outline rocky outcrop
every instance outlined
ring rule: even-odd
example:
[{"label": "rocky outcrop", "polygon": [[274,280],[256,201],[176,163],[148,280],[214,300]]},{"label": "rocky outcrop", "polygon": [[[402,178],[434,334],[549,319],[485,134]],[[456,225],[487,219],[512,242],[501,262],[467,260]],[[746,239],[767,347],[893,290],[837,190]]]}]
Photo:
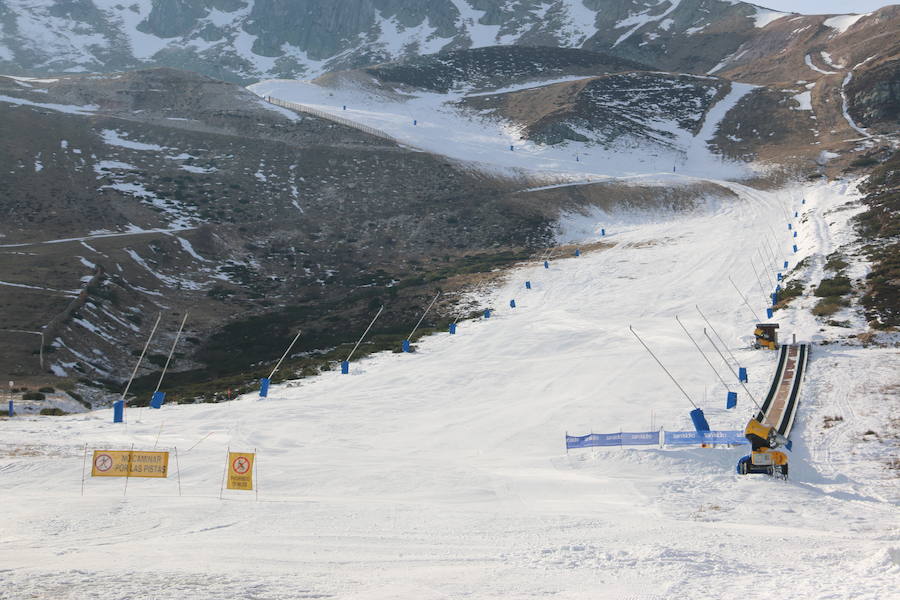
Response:
[{"label": "rocky outcrop", "polygon": [[194,0],[153,0],[152,9],[147,18],[138,25],[138,31],[149,33],[161,38],[171,38],[189,33],[194,27],[200,18],[207,16],[209,9],[208,2],[198,2]]},{"label": "rocky outcrop", "polygon": [[490,47],[455,51],[442,54],[417,57],[403,62],[376,66],[363,71],[385,83],[435,91],[445,93],[449,90],[462,87],[469,90],[494,89],[507,85],[529,80],[578,75],[590,76],[624,71],[650,69],[645,65],[607,54],[566,48],[500,47]]},{"label": "rocky outcrop", "polygon": [[881,62],[872,67],[858,69],[845,87],[851,115],[862,125],[868,127],[878,126],[886,130],[897,130],[900,126],[900,57],[893,60]]}]

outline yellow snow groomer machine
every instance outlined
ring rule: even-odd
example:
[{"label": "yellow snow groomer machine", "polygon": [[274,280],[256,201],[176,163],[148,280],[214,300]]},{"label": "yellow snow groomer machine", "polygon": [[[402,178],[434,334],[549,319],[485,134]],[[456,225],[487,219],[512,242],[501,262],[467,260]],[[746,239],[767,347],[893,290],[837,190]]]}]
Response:
[{"label": "yellow snow groomer machine", "polygon": [[742,475],[760,473],[787,479],[788,473],[788,459],[786,454],[774,449],[783,446],[788,446],[789,442],[772,426],[762,424],[757,419],[752,419],[745,428],[745,436],[751,444],[752,450],[751,454],[740,459],[736,468],[737,472]]}]

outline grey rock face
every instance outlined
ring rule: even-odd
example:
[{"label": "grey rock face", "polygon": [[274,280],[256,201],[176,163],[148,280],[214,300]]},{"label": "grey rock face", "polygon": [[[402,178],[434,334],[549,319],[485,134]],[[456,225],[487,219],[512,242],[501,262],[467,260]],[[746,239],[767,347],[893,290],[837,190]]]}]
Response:
[{"label": "grey rock face", "polygon": [[254,52],[267,56],[280,56],[283,44],[289,44],[307,52],[313,59],[325,59],[345,49],[346,45],[370,28],[374,21],[375,13],[370,0],[352,0],[341,2],[325,0],[264,0],[255,3],[245,27],[247,32],[258,36],[253,48]]},{"label": "grey rock face", "polygon": [[198,20],[208,14],[208,8],[204,2],[198,2],[191,0],[153,0],[153,7],[148,18],[137,27],[139,31],[152,34],[162,38],[170,38],[188,33],[192,30]]},{"label": "grey rock face", "polygon": [[864,69],[851,80],[847,87],[847,94],[850,105],[849,110],[852,116],[865,126],[870,126],[878,124],[885,124],[894,129],[900,124],[900,61],[890,61],[870,69]]}]

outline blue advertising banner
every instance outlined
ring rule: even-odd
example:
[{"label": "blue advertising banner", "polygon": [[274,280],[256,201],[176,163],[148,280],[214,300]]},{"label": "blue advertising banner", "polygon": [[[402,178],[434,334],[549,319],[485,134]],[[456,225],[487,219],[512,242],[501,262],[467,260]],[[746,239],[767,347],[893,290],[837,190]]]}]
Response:
[{"label": "blue advertising banner", "polygon": [[740,430],[733,431],[709,431],[665,432],[664,437],[664,445],[686,445],[701,444],[705,443],[710,444],[746,444],[748,441]]},{"label": "blue advertising banner", "polygon": [[642,432],[640,433],[622,433],[622,445],[659,445],[659,432]]},{"label": "blue advertising banner", "polygon": [[618,446],[629,445],[657,445],[659,442],[659,432],[640,432],[636,433],[628,432],[604,434],[594,433],[582,436],[574,436],[566,435],[566,445],[567,449],[580,448]]}]

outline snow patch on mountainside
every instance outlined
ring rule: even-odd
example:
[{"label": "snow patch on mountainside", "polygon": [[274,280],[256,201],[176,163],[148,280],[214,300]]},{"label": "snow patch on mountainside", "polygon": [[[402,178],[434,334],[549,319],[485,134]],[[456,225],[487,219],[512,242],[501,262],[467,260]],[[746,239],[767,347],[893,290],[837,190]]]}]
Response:
[{"label": "snow patch on mountainside", "polygon": [[806,91],[791,97],[798,102],[799,106],[796,110],[813,110],[811,102],[811,91]]},{"label": "snow patch on mountainside", "polygon": [[97,111],[100,107],[93,105],[66,105],[54,103],[42,103],[20,98],[0,95],[0,102],[16,105],[25,106],[31,106],[65,113],[82,115],[91,114]]},{"label": "snow patch on mountainside", "polygon": [[829,18],[824,21],[822,24],[833,29],[839,34],[846,32],[847,30],[862,18],[868,16],[869,12],[864,14],[852,15],[840,15]]},{"label": "snow patch on mountainside", "polygon": [[615,28],[618,29],[625,27],[631,28],[623,34],[613,43],[612,47],[615,47],[628,38],[636,31],[645,25],[649,23],[662,21],[680,5],[681,0],[661,0],[657,5],[665,1],[669,3],[669,8],[661,14],[657,15],[649,15],[649,13],[655,6],[636,14],[634,14],[616,23]]},{"label": "snow patch on mountainside", "polygon": [[400,55],[412,47],[416,47],[416,52],[420,54],[431,54],[440,51],[446,44],[450,42],[452,38],[442,38],[436,35],[437,29],[429,26],[426,18],[418,27],[404,27],[397,22],[396,18],[386,19],[380,16],[376,25],[381,32],[383,40],[381,46],[392,55]]},{"label": "snow patch on mountainside", "polygon": [[597,15],[597,11],[589,9],[585,6],[583,0],[562,0],[561,3],[567,14],[567,18],[563,31],[562,40],[565,45],[572,47],[580,47],[586,41],[594,36],[599,31],[596,25]]},{"label": "snow patch on mountainside", "polygon": [[471,40],[472,47],[483,47],[496,45],[501,25],[486,25],[479,23],[487,11],[483,11],[475,9],[465,0],[450,0],[460,14],[459,21],[467,30],[469,39]]},{"label": "snow patch on mountainside", "polygon": [[168,149],[155,144],[150,144],[129,140],[121,135],[120,133],[114,130],[104,129],[101,133],[102,138],[106,144],[134,150],[151,151],[160,151]]},{"label": "snow patch on mountainside", "polygon": [[827,71],[816,66],[812,61],[811,55],[807,54],[804,58],[805,64],[811,69],[817,72],[822,74],[827,75],[835,74],[836,72],[831,71]]},{"label": "snow patch on mountainside", "polygon": [[753,16],[755,28],[764,28],[769,24],[783,17],[787,16],[791,13],[786,13],[762,8],[758,8],[756,14]]},{"label": "snow patch on mountainside", "polygon": [[105,12],[110,21],[119,25],[119,30],[126,34],[132,54],[136,58],[142,60],[148,59],[167,46],[171,41],[151,34],[147,34],[138,30],[138,25],[148,17],[152,7],[151,3],[141,2],[124,3],[118,0],[92,0],[95,6]]},{"label": "snow patch on mountainside", "polygon": [[[553,145],[539,144],[524,138],[519,125],[487,114],[461,109],[454,104],[465,96],[461,93],[441,94],[419,92],[402,102],[392,101],[369,93],[357,86],[323,88],[309,82],[270,80],[251,85],[249,89],[255,93],[305,105],[317,110],[379,130],[406,145],[477,165],[488,170],[521,170],[570,177],[572,173],[580,174],[575,179],[588,179],[590,175],[605,177],[677,170],[688,174],[698,174],[712,169],[726,177],[743,177],[750,173],[746,166],[725,162],[709,150],[706,143],[728,110],[754,86],[733,83],[732,92],[715,106],[707,116],[702,133],[696,136],[680,128],[677,122],[654,117],[649,125],[660,134],[658,138],[621,138],[611,148],[597,142],[595,132],[583,131],[591,143],[569,142]],[[546,85],[537,83],[515,86],[517,90]]]}]

